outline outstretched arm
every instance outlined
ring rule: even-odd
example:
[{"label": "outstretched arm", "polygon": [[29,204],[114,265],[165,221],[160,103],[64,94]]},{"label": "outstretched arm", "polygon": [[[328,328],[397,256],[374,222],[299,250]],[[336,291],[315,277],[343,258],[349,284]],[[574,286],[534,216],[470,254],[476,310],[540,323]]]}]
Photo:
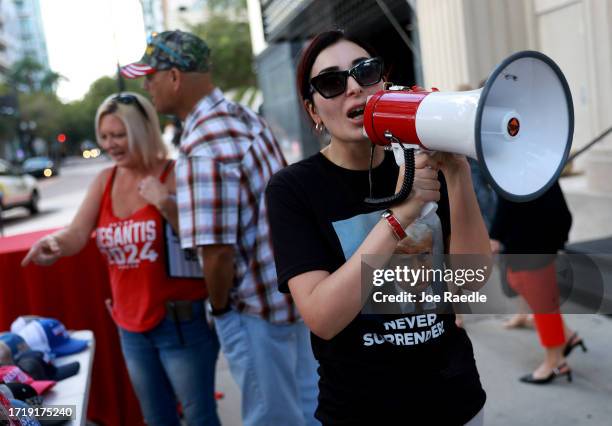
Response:
[{"label": "outstretched arm", "polygon": [[[450,236],[449,255],[476,255],[458,259],[459,266],[464,268],[477,269],[486,266],[486,270],[490,272],[492,268],[492,258],[489,237],[473,188],[469,164],[463,156],[445,153],[434,156],[440,161],[438,165],[445,177],[447,183],[450,211],[451,232]],[[462,287],[468,290],[478,290],[485,283],[476,282],[472,283],[467,283]]]},{"label": "outstretched arm", "polygon": [[90,186],[84,199],[71,223],[65,228],[42,238],[34,244],[22,261],[22,266],[26,266],[31,262],[41,265],[51,265],[62,256],[70,256],[80,252],[87,243],[95,226],[98,216],[105,183],[110,173],[111,169],[106,169],[98,175]]}]

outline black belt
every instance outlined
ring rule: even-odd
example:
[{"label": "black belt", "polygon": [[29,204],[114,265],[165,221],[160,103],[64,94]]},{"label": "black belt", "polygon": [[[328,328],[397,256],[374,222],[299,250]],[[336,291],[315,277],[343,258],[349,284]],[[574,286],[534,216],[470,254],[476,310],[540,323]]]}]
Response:
[{"label": "black belt", "polygon": [[[204,305],[205,299],[200,299],[198,300],[170,300],[165,302],[166,316],[167,319],[173,322],[178,322],[191,321],[197,318],[205,318],[205,312]],[[194,309],[194,304],[200,303],[201,309]]]},{"label": "black belt", "polygon": [[166,318],[170,321],[175,323],[180,342],[184,345],[184,339],[180,325],[181,322],[187,322],[199,318],[206,320],[206,313],[204,306],[205,299],[200,299],[198,300],[171,300],[165,302]]}]

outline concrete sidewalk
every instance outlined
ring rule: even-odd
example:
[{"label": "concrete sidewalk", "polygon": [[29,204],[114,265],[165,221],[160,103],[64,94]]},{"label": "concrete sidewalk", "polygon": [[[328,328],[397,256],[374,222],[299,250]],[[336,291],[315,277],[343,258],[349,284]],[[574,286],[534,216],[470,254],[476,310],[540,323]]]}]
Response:
[{"label": "concrete sidewalk", "polygon": [[[510,426],[582,425],[605,426],[612,425],[612,317],[601,315],[563,315],[568,327],[580,333],[589,351],[584,354],[580,348],[575,348],[568,360],[573,372],[573,382],[569,383],[562,377],[547,385],[530,385],[519,382],[518,378],[534,370],[543,359],[544,353],[535,331],[526,329],[506,330],[501,326],[504,316],[480,315],[466,315],[464,319],[466,329],[473,343],[477,363],[488,397],[485,409],[485,425]],[[612,236],[612,194],[596,193],[588,189],[586,177],[584,175],[560,179],[560,183],[573,216],[573,224],[569,243]],[[488,284],[496,285],[494,281]]]},{"label": "concrete sidewalk", "polygon": [[485,424],[499,426],[591,425],[596,426],[612,425],[612,318],[600,315],[565,315],[564,318],[569,327],[579,332],[589,350],[584,354],[580,348],[575,348],[568,360],[573,372],[573,382],[569,383],[564,376],[547,385],[530,385],[519,382],[518,378],[536,368],[543,359],[544,354],[535,331],[526,329],[506,330],[501,326],[504,316],[480,315],[465,315],[464,319],[466,329],[473,343],[477,365],[481,375],[481,380],[488,396],[485,408]]},{"label": "concrete sidewalk", "polygon": [[[589,350],[584,354],[579,347],[574,350],[568,360],[573,372],[573,382],[568,383],[565,377],[558,378],[550,384],[538,386],[520,383],[518,378],[536,368],[543,359],[544,352],[540,345],[535,331],[526,329],[506,330],[502,327],[503,315],[464,315],[465,327],[473,343],[476,361],[487,396],[485,411],[485,426],[566,426],[580,425],[603,426],[612,425],[612,318],[600,315],[568,315],[564,317],[570,327],[579,332]],[[221,357],[217,370],[217,390],[226,394],[219,404],[219,413],[224,426],[241,426],[240,407],[240,392],[231,377],[226,361]]]},{"label": "concrete sidewalk", "polygon": [[[600,315],[565,315],[564,318],[570,328],[579,332],[589,350],[585,353],[577,347],[568,359],[573,373],[573,382],[569,384],[564,376],[547,385],[536,386],[520,383],[518,378],[533,371],[543,359],[544,353],[534,330],[504,330],[501,322],[507,317],[500,315],[464,315],[465,327],[473,343],[477,365],[481,375],[481,380],[488,396],[485,408],[485,426],[571,426],[575,425],[612,426],[612,317]],[[582,241],[612,235],[612,195],[591,193],[587,188],[585,175],[560,180],[573,217],[573,226],[570,235],[570,242]],[[217,390],[225,392],[225,398],[219,402],[219,412],[224,426],[241,426],[239,390],[232,379],[226,361],[221,357],[217,370]],[[495,277],[488,285],[499,285]]]}]

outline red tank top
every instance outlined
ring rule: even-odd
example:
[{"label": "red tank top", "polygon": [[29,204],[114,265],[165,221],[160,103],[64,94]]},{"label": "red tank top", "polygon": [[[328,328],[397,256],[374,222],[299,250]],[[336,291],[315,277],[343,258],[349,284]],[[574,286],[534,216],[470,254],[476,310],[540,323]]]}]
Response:
[{"label": "red tank top", "polygon": [[[111,172],[103,194],[96,231],[96,242],[99,249],[107,258],[113,298],[112,314],[116,323],[124,329],[135,332],[144,332],[156,326],[165,317],[165,302],[169,300],[195,300],[205,298],[207,294],[204,281],[197,279],[173,279],[168,277],[165,264],[165,248],[163,232],[163,218],[155,206],[148,204],[125,219],[114,216],[111,193],[117,168]],[[159,179],[163,182],[174,164],[170,163]]]}]

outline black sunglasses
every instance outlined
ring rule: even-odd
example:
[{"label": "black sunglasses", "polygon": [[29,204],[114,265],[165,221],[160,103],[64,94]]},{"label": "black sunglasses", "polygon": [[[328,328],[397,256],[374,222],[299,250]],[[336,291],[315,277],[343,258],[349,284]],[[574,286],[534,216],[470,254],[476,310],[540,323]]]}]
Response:
[{"label": "black sunglasses", "polygon": [[327,99],[335,97],[345,92],[349,75],[356,80],[358,84],[365,87],[374,85],[380,82],[382,78],[383,68],[383,62],[381,58],[375,58],[367,59],[360,62],[348,70],[340,71],[331,71],[322,73],[314,77],[310,80],[311,94],[316,90],[320,95]]},{"label": "black sunglasses", "polygon": [[119,94],[112,98],[112,102],[119,103],[125,105],[135,105],[137,108],[143,115],[149,121],[149,117],[146,111],[136,96],[128,94]]}]

